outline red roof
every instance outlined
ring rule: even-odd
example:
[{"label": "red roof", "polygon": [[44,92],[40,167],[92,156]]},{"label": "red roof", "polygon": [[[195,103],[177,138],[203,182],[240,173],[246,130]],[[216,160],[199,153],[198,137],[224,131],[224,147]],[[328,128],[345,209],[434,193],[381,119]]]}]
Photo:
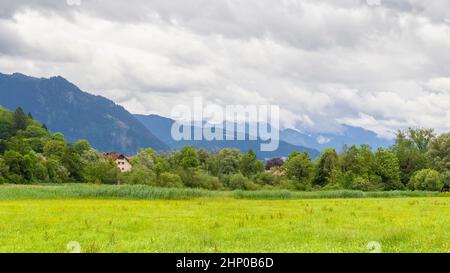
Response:
[{"label": "red roof", "polygon": [[111,159],[115,161],[115,160],[120,159],[126,159],[128,162],[128,158],[124,155],[116,152],[108,152],[103,154],[103,159]]}]

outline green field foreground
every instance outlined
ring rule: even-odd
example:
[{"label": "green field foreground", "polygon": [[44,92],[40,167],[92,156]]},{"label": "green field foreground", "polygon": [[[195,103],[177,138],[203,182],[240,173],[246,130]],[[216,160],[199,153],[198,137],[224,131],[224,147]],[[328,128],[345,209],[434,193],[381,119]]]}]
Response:
[{"label": "green field foreground", "polygon": [[[370,252],[366,245],[372,241],[380,242],[383,252],[450,252],[450,198],[437,197],[307,199],[247,199],[224,196],[197,197],[168,200],[140,200],[117,198],[73,198],[53,196],[47,197],[41,192],[51,187],[26,187],[0,186],[0,252],[69,252],[66,245],[73,240],[79,242],[82,252]],[[34,196],[23,197],[7,195],[13,193],[19,195],[20,191],[37,192]]]}]

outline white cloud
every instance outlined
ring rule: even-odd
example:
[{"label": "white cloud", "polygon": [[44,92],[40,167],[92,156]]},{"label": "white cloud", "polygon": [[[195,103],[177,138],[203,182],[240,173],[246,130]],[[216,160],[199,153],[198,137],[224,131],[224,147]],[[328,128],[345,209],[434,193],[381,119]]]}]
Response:
[{"label": "white cloud", "polygon": [[317,131],[339,130],[339,122],[371,129],[385,137],[392,136],[393,131],[410,126],[434,127],[438,132],[450,131],[450,66],[450,26],[445,20],[450,5],[444,0],[427,5],[420,0],[384,1],[374,7],[361,0],[324,1],[266,0],[242,1],[231,0],[211,1],[194,0],[154,1],[99,1],[74,1],[76,8],[53,1],[1,1],[0,24],[0,72],[20,72],[37,76],[62,75],[89,92],[106,96],[125,106],[132,112],[170,114],[172,106],[191,101],[193,96],[202,95],[204,101],[219,104],[280,104],[283,125],[302,127]]},{"label": "white cloud", "polygon": [[322,145],[329,143],[331,140],[332,139],[322,136],[318,136],[316,140],[318,141],[316,142]]},{"label": "white cloud", "polygon": [[81,0],[66,0],[66,3],[70,6],[80,6],[81,4]]}]

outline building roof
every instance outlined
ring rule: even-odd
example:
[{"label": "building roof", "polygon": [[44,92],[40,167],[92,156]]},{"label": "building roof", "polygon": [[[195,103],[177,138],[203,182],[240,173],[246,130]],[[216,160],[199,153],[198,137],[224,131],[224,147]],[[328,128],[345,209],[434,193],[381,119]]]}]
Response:
[{"label": "building roof", "polygon": [[115,161],[115,160],[120,159],[127,159],[125,160],[129,161],[129,158],[122,154],[115,152],[106,152],[108,153],[104,153],[102,158],[105,159],[111,159]]}]

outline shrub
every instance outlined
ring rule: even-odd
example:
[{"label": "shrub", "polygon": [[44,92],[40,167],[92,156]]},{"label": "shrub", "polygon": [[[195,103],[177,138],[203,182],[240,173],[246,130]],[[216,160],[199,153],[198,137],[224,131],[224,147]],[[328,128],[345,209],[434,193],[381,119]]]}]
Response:
[{"label": "shrub", "polygon": [[205,172],[201,170],[190,170],[180,169],[179,168],[178,173],[184,185],[191,188],[215,189],[219,189],[222,188],[222,184],[220,182],[219,178],[212,176]]},{"label": "shrub", "polygon": [[377,176],[372,176],[369,178],[364,177],[360,176],[357,176],[353,178],[352,182],[351,189],[355,190],[368,191],[378,191],[383,189],[383,186],[381,182],[381,178]]},{"label": "shrub", "polygon": [[258,188],[257,185],[250,181],[250,180],[240,173],[236,174],[230,175],[228,180],[227,187],[230,189],[235,190],[239,189],[240,190],[255,190]]},{"label": "shrub", "polygon": [[90,165],[86,168],[85,175],[85,179],[88,183],[101,184],[118,184],[119,170],[116,165],[112,160],[100,160]]},{"label": "shrub", "polygon": [[350,171],[345,173],[339,173],[337,176],[335,181],[323,189],[329,190],[346,189],[353,190],[366,191],[382,191],[386,188],[382,182],[382,178],[374,174],[363,174],[357,175]]},{"label": "shrub", "polygon": [[47,169],[44,163],[43,162],[39,162],[34,166],[34,170],[33,171],[35,179],[39,181],[40,182],[45,182],[49,180],[49,177]]},{"label": "shrub", "polygon": [[53,158],[49,158],[45,163],[45,164],[50,182],[55,183],[62,183],[66,182],[69,178],[69,173],[68,171],[57,159]]},{"label": "shrub", "polygon": [[450,188],[450,171],[445,171],[447,172],[442,173],[442,178],[444,185],[445,188]]},{"label": "shrub", "polygon": [[194,175],[194,180],[197,185],[201,188],[212,190],[217,190],[222,188],[222,184],[220,183],[219,178],[212,176],[207,173],[201,171],[197,171]]},{"label": "shrub", "polygon": [[157,185],[161,187],[174,188],[179,188],[183,187],[183,183],[182,180],[179,175],[171,173],[165,172],[163,172],[159,177],[159,178],[157,181]]},{"label": "shrub", "polygon": [[276,180],[275,185],[278,188],[286,190],[297,190],[296,183],[295,181],[285,178],[281,178]]},{"label": "shrub", "polygon": [[3,158],[4,158],[4,162],[8,167],[9,173],[14,174],[21,175],[23,171],[25,168],[25,163],[22,155],[19,153],[15,151],[6,151]]},{"label": "shrub", "polygon": [[25,179],[20,175],[13,173],[11,174],[9,174],[6,180],[8,183],[15,184],[24,184]]},{"label": "shrub", "polygon": [[6,164],[6,163],[2,157],[0,155],[0,184],[5,183],[9,168]]},{"label": "shrub", "polygon": [[260,185],[272,185],[272,186],[276,183],[277,177],[273,176],[270,172],[263,172],[259,174],[255,177],[255,182]]},{"label": "shrub", "polygon": [[144,167],[134,166],[132,170],[128,172],[120,173],[119,178],[120,184],[145,185],[156,185],[156,178],[155,174],[146,168]]},{"label": "shrub", "polygon": [[430,169],[424,169],[415,173],[410,180],[408,184],[408,186],[411,190],[432,191],[439,191],[443,188],[444,184],[444,183],[441,176],[437,171]]}]

